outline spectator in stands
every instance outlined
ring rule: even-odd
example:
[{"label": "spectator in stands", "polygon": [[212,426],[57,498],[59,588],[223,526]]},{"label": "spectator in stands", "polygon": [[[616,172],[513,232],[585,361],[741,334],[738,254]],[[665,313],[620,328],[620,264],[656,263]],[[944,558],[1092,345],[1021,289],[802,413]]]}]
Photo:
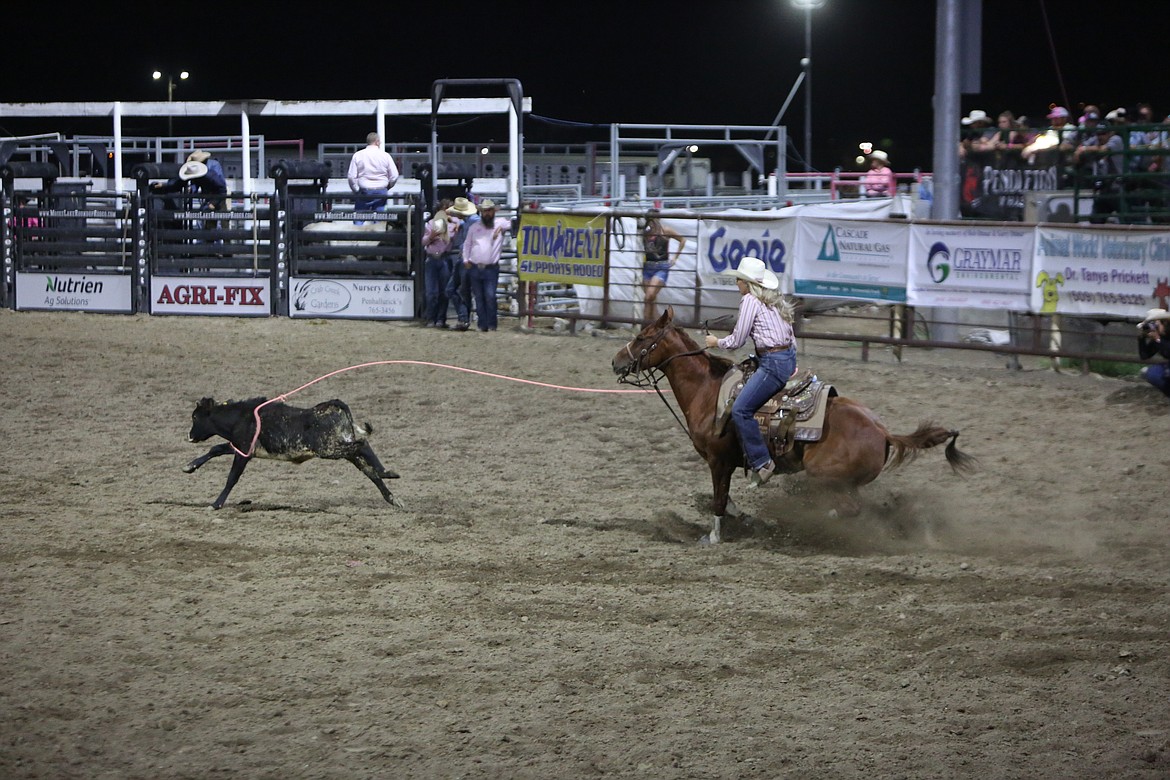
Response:
[{"label": "spectator in stands", "polygon": [[979,128],[979,134],[971,139],[971,148],[975,151],[1000,151],[1010,148],[1018,148],[1022,146],[1018,132],[1014,113],[1010,111],[1003,111],[998,116],[995,128],[988,130],[984,128]]},{"label": "spectator in stands", "polygon": [[[381,140],[378,133],[372,132],[367,135],[367,146],[353,154],[347,173],[348,181],[351,191],[355,193],[354,206],[355,212],[366,212],[381,209],[386,202],[388,194],[399,178],[399,171],[391,155],[381,148]],[[355,219],[354,223],[361,225],[363,221]]]},{"label": "spectator in stands", "polygon": [[425,254],[424,267],[425,303],[424,310],[425,326],[430,327],[447,328],[447,313],[449,304],[447,294],[447,288],[451,271],[451,260],[449,256],[452,240],[452,235],[446,211],[453,203],[450,199],[442,199],[434,216],[427,223],[422,240]]},{"label": "spectator in stands", "polygon": [[1109,216],[1118,213],[1120,206],[1120,196],[1123,188],[1124,142],[1111,126],[1097,122],[1092,140],[1087,139],[1079,145],[1074,154],[1074,161],[1079,170],[1088,172],[1094,194],[1093,206],[1089,221],[1096,224],[1105,223]]},{"label": "spectator in stands", "polygon": [[[165,182],[155,182],[150,186],[153,193],[164,194],[180,192],[189,185],[200,197],[199,210],[213,212],[227,212],[227,188],[226,179],[221,163],[205,150],[195,150],[189,154],[186,161],[180,168],[178,175]],[[214,229],[218,227],[220,220],[213,218],[204,220],[204,228]]]},{"label": "spectator in stands", "polygon": [[[1129,147],[1132,152],[1144,152],[1161,148],[1164,144],[1164,133],[1162,129],[1153,126],[1157,121],[1153,116],[1152,107],[1147,103],[1138,103],[1135,109],[1133,127],[1129,134]],[[1157,162],[1159,155],[1136,154],[1130,158],[1130,170],[1135,173],[1149,173],[1158,171],[1158,167],[1151,168],[1151,164]]]},{"label": "spectator in stands", "polygon": [[[687,240],[676,231],[662,224],[658,211],[651,210],[648,214],[642,232],[644,257],[642,273],[642,285],[644,296],[644,317],[646,321],[654,321],[657,317],[656,301],[662,289],[666,286],[670,270],[678,260]],[[672,259],[670,251],[671,240],[678,244]]]},{"label": "spectator in stands", "polygon": [[505,239],[510,233],[510,221],[497,215],[495,202],[488,197],[479,204],[479,218],[467,227],[463,248],[463,259],[475,304],[478,330],[482,332],[496,331],[498,323],[498,307],[497,294],[500,260]]},{"label": "spectator in stands", "polygon": [[[1170,318],[1170,313],[1166,309],[1150,309],[1139,325],[1138,350],[1139,356],[1143,361],[1158,356],[1164,359],[1170,359],[1170,338],[1167,333],[1167,322]],[[1141,376],[1165,395],[1170,398],[1170,366],[1165,361],[1145,366],[1141,370]]]},{"label": "spectator in stands", "polygon": [[996,131],[992,126],[991,119],[984,110],[974,109],[966,117],[961,118],[962,131],[961,136],[960,157],[965,157],[967,152],[987,151],[984,147],[989,141],[995,139]]},{"label": "spectator in stands", "polygon": [[883,150],[873,150],[869,156],[869,169],[861,178],[862,189],[866,198],[890,197],[896,192],[896,177],[890,165],[888,156]]},{"label": "spectator in stands", "polygon": [[[1129,203],[1135,211],[1154,212],[1160,212],[1165,208],[1167,191],[1170,187],[1170,183],[1164,175],[1166,168],[1167,128],[1155,119],[1152,107],[1147,103],[1138,103],[1132,114],[1133,124],[1129,134],[1129,150],[1127,192],[1131,193]],[[1165,221],[1164,216],[1158,221]]]},{"label": "spectator in stands", "polygon": [[452,238],[448,254],[452,266],[446,291],[448,300],[455,306],[457,321],[456,330],[467,331],[470,325],[471,291],[467,268],[463,260],[462,252],[465,241],[467,229],[472,222],[479,219],[476,205],[465,197],[457,197],[452,205],[446,209]]},{"label": "spectator in stands", "polygon": [[1069,110],[1062,106],[1052,106],[1046,116],[1050,124],[1047,130],[1038,134],[1020,150],[1026,164],[1044,167],[1055,165],[1059,174],[1059,185],[1063,187],[1070,173],[1066,169],[1065,157],[1070,157],[1076,145],[1076,127],[1069,122]]}]

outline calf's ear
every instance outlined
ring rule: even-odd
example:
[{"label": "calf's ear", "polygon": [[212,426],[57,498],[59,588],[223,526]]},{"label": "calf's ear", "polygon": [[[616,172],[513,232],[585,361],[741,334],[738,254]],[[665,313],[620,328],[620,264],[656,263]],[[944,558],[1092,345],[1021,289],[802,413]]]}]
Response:
[{"label": "calf's ear", "polygon": [[214,405],[214,400],[209,397],[203,397],[197,404],[196,409],[198,410],[209,411]]}]

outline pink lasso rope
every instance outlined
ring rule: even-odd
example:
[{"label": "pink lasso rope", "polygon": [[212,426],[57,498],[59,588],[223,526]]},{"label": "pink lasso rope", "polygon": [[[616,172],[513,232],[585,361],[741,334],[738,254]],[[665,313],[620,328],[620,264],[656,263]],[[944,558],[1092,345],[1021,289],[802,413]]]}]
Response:
[{"label": "pink lasso rope", "polygon": [[380,365],[416,365],[447,369],[552,389],[575,392],[611,394],[648,393],[653,391],[646,389],[602,389],[564,386],[524,379],[462,367],[426,361],[400,359],[368,362],[336,370],[321,376],[291,391],[265,401],[257,406],[254,412],[256,428],[248,453],[242,452],[232,444],[232,449],[238,454],[244,457],[251,457],[255,450],[261,428],[260,409],[269,404],[282,401],[319,382],[339,374],[357,369]]}]

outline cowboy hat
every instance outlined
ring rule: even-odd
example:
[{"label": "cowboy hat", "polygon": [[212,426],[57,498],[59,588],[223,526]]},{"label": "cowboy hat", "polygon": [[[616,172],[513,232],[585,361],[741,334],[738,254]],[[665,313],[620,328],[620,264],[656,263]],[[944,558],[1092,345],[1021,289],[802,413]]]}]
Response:
[{"label": "cowboy hat", "polygon": [[990,122],[990,118],[985,111],[978,109],[973,109],[969,114],[969,115],[961,119],[961,124],[968,125],[978,122]]},{"label": "cowboy hat", "polygon": [[479,205],[480,211],[491,209],[495,209],[497,206],[495,202],[489,198],[485,198]]},{"label": "cowboy hat", "polygon": [[884,162],[888,162],[889,160],[888,154],[881,150],[873,150],[870,155],[871,158],[875,158],[880,160]]},{"label": "cowboy hat", "polygon": [[456,197],[454,204],[446,209],[447,213],[465,217],[473,215],[477,212],[476,206],[464,197]]},{"label": "cowboy hat", "polygon": [[203,162],[195,161],[187,161],[180,169],[178,175],[181,180],[186,181],[199,178],[206,176],[208,172],[208,168]]},{"label": "cowboy hat", "polygon": [[209,152],[201,150],[195,150],[190,153],[187,158],[187,162],[195,162],[204,163],[212,156]]},{"label": "cowboy hat", "polygon": [[1141,327],[1153,321],[1160,320],[1170,320],[1170,312],[1165,309],[1155,308],[1147,311],[1145,316],[1138,326]]},{"label": "cowboy hat", "polygon": [[745,281],[758,284],[767,289],[774,290],[779,288],[779,279],[772,271],[768,269],[763,261],[753,256],[745,256],[740,261],[737,267],[729,273],[734,276]]}]

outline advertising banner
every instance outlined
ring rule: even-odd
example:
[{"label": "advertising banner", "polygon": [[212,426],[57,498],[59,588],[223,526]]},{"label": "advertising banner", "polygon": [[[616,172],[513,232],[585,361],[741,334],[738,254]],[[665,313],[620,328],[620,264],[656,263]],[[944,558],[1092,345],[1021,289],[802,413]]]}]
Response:
[{"label": "advertising banner", "polygon": [[[697,272],[704,290],[729,290],[737,293],[736,280],[729,272],[737,267],[744,256],[753,256],[762,260],[781,280],[781,289],[790,295],[792,291],[792,276],[790,272],[790,250],[795,238],[796,220],[788,218],[765,220],[730,220],[704,219],[699,221]],[[732,308],[738,305],[738,298],[732,301]]]},{"label": "advertising banner", "polygon": [[1165,308],[1170,297],[1170,233],[1138,230],[1112,233],[1071,228],[1052,228],[1036,226],[1034,273],[1030,290],[1032,310],[1044,314],[1092,314],[1141,319],[1149,308]]},{"label": "advertising banner", "polygon": [[63,273],[53,272],[17,272],[15,276],[15,305],[18,310],[46,310],[128,313],[133,312],[132,277],[128,275]]},{"label": "advertising banner", "polygon": [[954,307],[1026,311],[1029,304],[1033,240],[1032,228],[982,225],[978,223],[964,226],[912,224],[908,261],[909,281],[908,303],[917,306]]},{"label": "advertising banner", "polygon": [[300,318],[412,319],[415,315],[414,304],[414,281],[409,279],[348,279],[292,278],[290,284],[289,316]]},{"label": "advertising banner", "polygon": [[798,220],[794,269],[794,293],[798,296],[854,299],[900,303],[906,300],[906,256],[909,239],[909,228],[907,224],[857,220],[809,218]]},{"label": "advertising banner", "polygon": [[577,216],[565,214],[524,214],[521,218],[517,243],[519,279],[524,282],[541,281],[600,287],[604,285],[607,250],[605,215]]},{"label": "advertising banner", "polygon": [[210,277],[194,277],[188,276],[170,277],[156,276],[151,278],[150,314],[218,315],[241,316],[268,316],[272,314],[271,282],[269,278]]}]

